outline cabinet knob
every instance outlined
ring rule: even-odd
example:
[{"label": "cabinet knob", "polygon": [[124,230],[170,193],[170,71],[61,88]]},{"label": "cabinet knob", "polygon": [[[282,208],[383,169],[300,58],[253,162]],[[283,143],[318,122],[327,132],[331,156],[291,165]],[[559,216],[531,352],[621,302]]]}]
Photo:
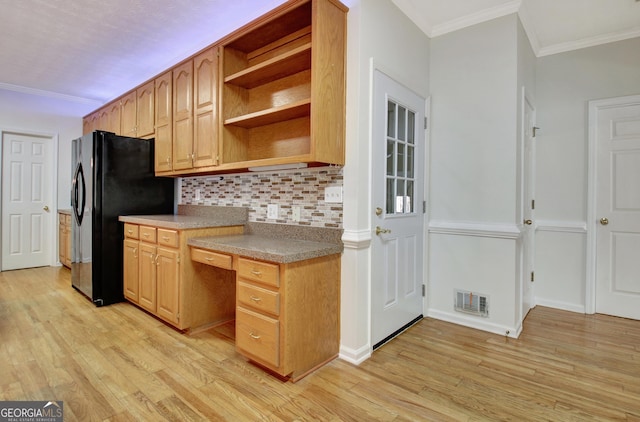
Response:
[{"label": "cabinet knob", "polygon": [[261,336],[253,333],[254,332],[250,332],[249,335],[252,339],[257,340],[261,338]]}]

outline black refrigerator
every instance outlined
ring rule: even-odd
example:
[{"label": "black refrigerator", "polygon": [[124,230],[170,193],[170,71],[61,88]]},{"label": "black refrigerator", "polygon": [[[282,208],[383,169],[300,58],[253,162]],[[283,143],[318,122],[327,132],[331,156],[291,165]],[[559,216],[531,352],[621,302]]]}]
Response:
[{"label": "black refrigerator", "polygon": [[72,141],[72,159],[73,171],[71,201],[73,217],[72,232],[72,286],[86,296],[97,306],[101,306],[123,301],[123,224],[117,219],[121,215],[174,214],[174,179],[154,177],[154,141],[120,136],[104,131],[95,131]]}]

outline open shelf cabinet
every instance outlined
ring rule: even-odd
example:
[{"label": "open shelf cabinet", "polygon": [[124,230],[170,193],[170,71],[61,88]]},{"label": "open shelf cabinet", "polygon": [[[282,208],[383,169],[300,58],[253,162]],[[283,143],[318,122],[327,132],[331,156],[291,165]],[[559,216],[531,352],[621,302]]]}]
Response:
[{"label": "open shelf cabinet", "polygon": [[344,165],[346,7],[337,1],[326,0],[291,1],[234,33],[222,45],[221,84],[222,126],[221,155],[224,167],[285,164],[295,162],[337,164]]}]

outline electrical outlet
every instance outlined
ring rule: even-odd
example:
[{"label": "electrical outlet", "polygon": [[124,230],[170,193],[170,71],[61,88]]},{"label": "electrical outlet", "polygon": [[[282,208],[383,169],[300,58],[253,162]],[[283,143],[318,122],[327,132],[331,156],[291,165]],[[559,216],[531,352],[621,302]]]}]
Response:
[{"label": "electrical outlet", "polygon": [[278,217],[278,204],[268,204],[267,207],[267,218],[270,219],[277,219]]},{"label": "electrical outlet", "polygon": [[324,199],[326,203],[343,203],[343,195],[342,186],[332,186],[330,187],[326,187],[325,190]]},{"label": "electrical outlet", "polygon": [[300,221],[300,217],[301,211],[299,206],[292,206],[292,221],[297,222],[299,222]]}]

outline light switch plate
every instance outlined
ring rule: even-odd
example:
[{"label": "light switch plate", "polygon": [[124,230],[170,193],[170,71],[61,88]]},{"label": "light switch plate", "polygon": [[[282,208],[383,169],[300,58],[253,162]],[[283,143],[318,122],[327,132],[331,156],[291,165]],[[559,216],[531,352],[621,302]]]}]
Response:
[{"label": "light switch plate", "polygon": [[343,193],[342,186],[331,186],[325,188],[325,192],[324,197],[326,203],[343,203]]},{"label": "light switch plate", "polygon": [[277,219],[278,217],[278,204],[268,204],[267,207],[267,218],[272,219]]}]

